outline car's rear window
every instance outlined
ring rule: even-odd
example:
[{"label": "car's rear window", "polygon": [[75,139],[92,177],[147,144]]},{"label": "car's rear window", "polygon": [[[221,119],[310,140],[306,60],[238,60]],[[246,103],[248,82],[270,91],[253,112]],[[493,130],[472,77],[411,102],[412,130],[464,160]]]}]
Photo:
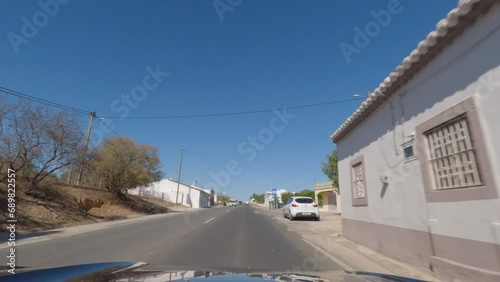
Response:
[{"label": "car's rear window", "polygon": [[309,203],[313,203],[313,199],[305,198],[299,198],[294,200],[298,203],[304,203],[302,204]]}]

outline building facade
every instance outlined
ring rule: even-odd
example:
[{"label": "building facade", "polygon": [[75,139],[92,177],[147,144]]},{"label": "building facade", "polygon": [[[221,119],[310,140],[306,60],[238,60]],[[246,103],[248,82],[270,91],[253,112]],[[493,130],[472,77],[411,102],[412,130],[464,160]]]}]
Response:
[{"label": "building facade", "polygon": [[437,27],[367,99],[359,108],[331,137],[337,145],[339,164],[339,185],[342,196],[342,220],[343,236],[392,257],[433,272],[440,279],[450,281],[500,281],[500,55],[500,2],[491,0],[461,1]]},{"label": "building facade", "polygon": [[[214,194],[212,190],[205,190],[196,186],[194,182],[193,185],[182,184],[170,179],[164,179],[160,181],[152,183],[150,185],[129,190],[128,193],[135,195],[153,197],[174,203],[178,203],[185,206],[196,209],[201,208],[206,208],[210,207],[213,200]],[[179,193],[177,193],[177,187],[179,187]]]},{"label": "building facade", "polygon": [[[268,191],[264,194],[266,195],[264,199],[264,205],[270,205],[270,202],[274,203],[275,199],[275,198],[272,193],[272,191]],[[276,192],[276,198],[279,204],[283,204],[282,198],[281,197],[283,193],[287,193],[290,192],[284,189],[277,189]]]},{"label": "building facade", "polygon": [[330,181],[326,183],[315,183],[315,190],[314,188],[315,195],[315,199],[316,203],[319,203],[318,195],[322,195],[323,203],[319,211],[328,211],[341,212],[341,203],[340,196],[338,188],[333,186],[332,181]]}]

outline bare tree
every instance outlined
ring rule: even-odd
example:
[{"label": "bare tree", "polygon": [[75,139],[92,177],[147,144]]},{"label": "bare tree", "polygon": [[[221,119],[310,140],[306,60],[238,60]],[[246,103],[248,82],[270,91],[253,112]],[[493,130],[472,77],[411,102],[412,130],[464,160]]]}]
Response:
[{"label": "bare tree", "polygon": [[83,133],[77,120],[71,118],[67,112],[54,112],[45,107],[32,107],[29,103],[23,102],[19,102],[11,112],[13,117],[9,123],[5,126],[3,134],[0,137],[0,152],[9,168],[18,172],[34,187],[41,181],[47,177],[76,162],[82,147]]},{"label": "bare tree", "polygon": [[[9,106],[5,100],[5,97],[0,95],[0,140],[1,140],[4,134],[4,123],[5,125],[8,118],[7,115],[9,111],[8,110]],[[3,154],[2,147],[0,147],[0,182],[4,182],[5,173],[5,169],[4,169],[7,165],[7,160]]]}]

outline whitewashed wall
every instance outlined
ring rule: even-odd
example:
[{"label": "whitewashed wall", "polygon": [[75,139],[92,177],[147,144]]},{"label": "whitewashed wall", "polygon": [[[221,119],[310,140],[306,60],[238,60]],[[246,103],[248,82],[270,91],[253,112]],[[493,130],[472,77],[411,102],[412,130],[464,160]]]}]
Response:
[{"label": "whitewashed wall", "polygon": [[[500,47],[500,32],[494,29],[500,26],[500,5],[496,5],[490,13],[469,29],[416,76],[407,83],[403,90],[407,94],[401,98],[393,97],[360,126],[338,144],[340,177],[339,184],[342,196],[343,217],[346,218],[424,231],[428,231],[428,220],[433,220],[436,224],[431,228],[433,233],[492,243],[500,244],[500,199],[426,204],[419,160],[404,164],[401,144],[409,140],[406,136],[415,131],[415,126],[438,114],[469,97],[475,97],[490,163],[497,189],[500,193]],[[349,160],[364,153],[368,201],[368,207],[352,207]],[[402,181],[389,183],[384,193],[378,176],[384,172]],[[493,33],[476,47],[471,46],[489,33]],[[454,61],[457,55],[465,52],[463,56]]]},{"label": "whitewashed wall", "polygon": [[[162,181],[155,182],[150,185],[146,187],[140,187],[133,189],[129,190],[129,193],[135,195],[148,195],[174,203],[176,202],[177,188],[177,182],[167,179],[163,179]],[[199,188],[186,185],[181,183],[179,186],[179,191],[178,202],[183,205],[188,207],[195,208],[205,208],[210,207],[210,193],[204,191]]]}]

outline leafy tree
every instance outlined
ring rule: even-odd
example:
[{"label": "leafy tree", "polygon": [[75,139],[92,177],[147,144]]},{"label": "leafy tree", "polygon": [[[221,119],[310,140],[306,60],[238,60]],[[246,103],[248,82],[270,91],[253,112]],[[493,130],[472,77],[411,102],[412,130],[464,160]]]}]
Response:
[{"label": "leafy tree", "polygon": [[313,190],[309,190],[305,189],[307,190],[303,190],[295,194],[297,196],[303,196],[310,197],[314,199],[315,198],[315,194]]},{"label": "leafy tree", "polygon": [[110,192],[120,195],[124,193],[129,189],[150,184],[152,182],[160,180],[163,174],[160,169],[160,161],[157,148],[150,145],[139,144],[129,138],[123,137],[114,137],[106,140],[102,146],[95,148],[90,159],[90,166],[92,171],[102,183],[103,187]]},{"label": "leafy tree", "polygon": [[223,202],[221,203],[228,202],[230,199],[230,197],[226,195],[220,194],[217,196],[218,200],[218,201]]},{"label": "leafy tree", "polygon": [[[313,190],[309,190],[308,189],[300,191],[294,195],[297,196],[303,196],[310,197],[314,199],[315,199],[315,192]],[[318,197],[318,205],[322,205],[323,203],[323,199],[321,194],[319,194]]]},{"label": "leafy tree", "polygon": [[260,204],[263,204],[265,201],[265,194],[258,194],[255,193],[250,197],[253,198],[255,201],[256,202]]},{"label": "leafy tree", "polygon": [[283,203],[286,203],[290,197],[294,196],[294,193],[292,192],[285,192],[281,194],[281,199]]},{"label": "leafy tree", "polygon": [[337,150],[333,150],[332,153],[327,156],[327,160],[326,162],[322,162],[322,169],[325,175],[333,182],[333,186],[337,188],[338,188],[338,157]]}]

